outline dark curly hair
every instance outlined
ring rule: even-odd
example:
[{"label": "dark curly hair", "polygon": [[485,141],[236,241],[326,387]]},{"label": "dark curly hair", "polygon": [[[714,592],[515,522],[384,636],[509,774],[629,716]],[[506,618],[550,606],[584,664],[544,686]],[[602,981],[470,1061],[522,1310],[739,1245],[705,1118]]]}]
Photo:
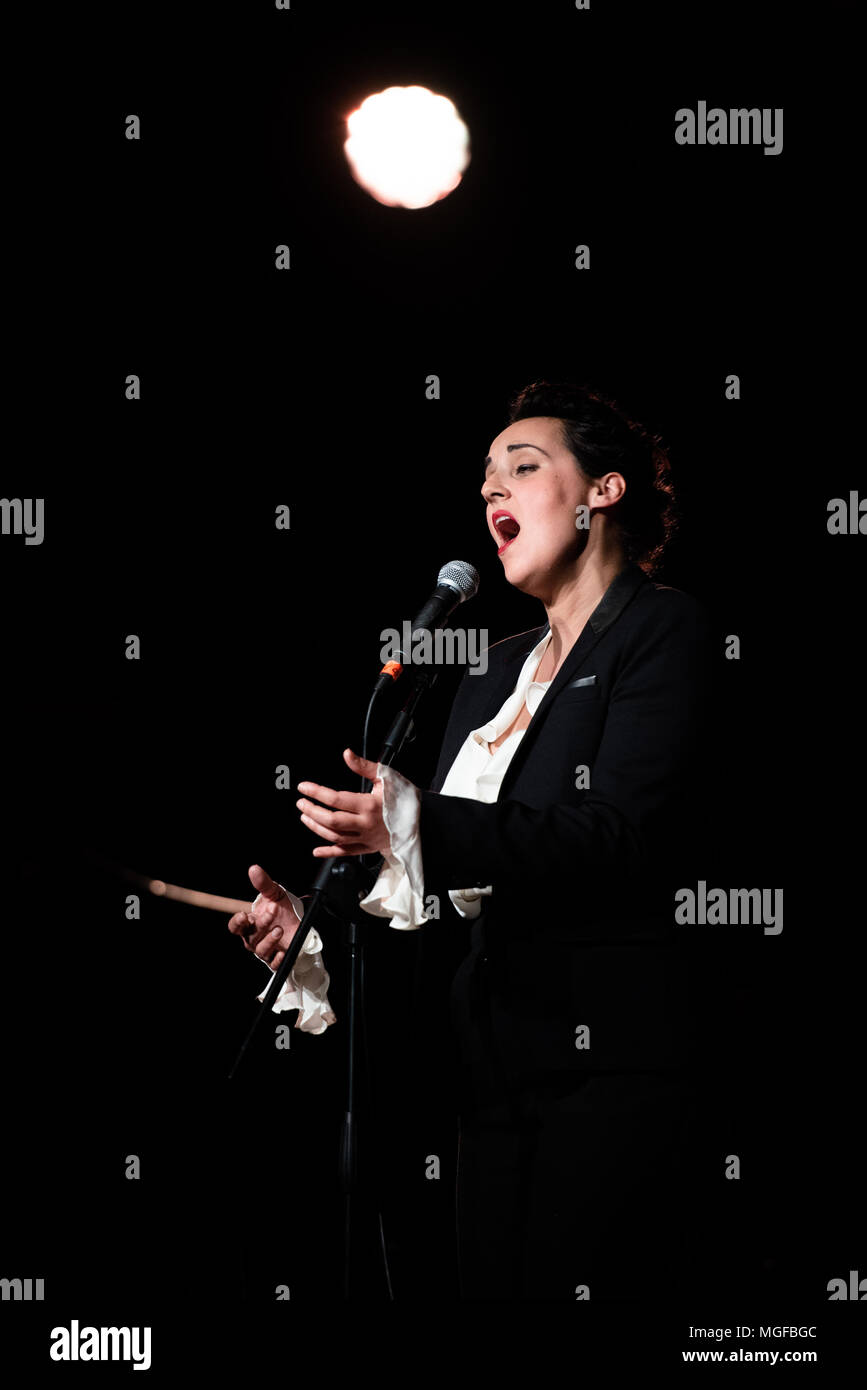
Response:
[{"label": "dark curly hair", "polygon": [[657,570],[665,548],[678,525],[679,518],[667,450],[662,446],[660,436],[650,435],[644,427],[630,420],[617,403],[587,386],[539,381],[524,387],[509,405],[508,423],[537,415],[559,418],[564,445],[572,452],[581,473],[589,482],[611,470],[621,473],[627,485],[623,497],[612,510],[627,558],[636,563],[649,575]]}]

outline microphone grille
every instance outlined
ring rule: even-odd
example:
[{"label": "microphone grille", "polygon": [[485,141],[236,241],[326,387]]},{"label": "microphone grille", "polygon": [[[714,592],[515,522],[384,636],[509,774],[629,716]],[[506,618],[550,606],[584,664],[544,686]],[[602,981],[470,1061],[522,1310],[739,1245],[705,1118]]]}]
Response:
[{"label": "microphone grille", "polygon": [[456,590],[461,596],[461,602],[474,596],[478,589],[480,580],[478,572],[473,565],[467,562],[458,560],[445,564],[440,570],[437,581],[438,585],[446,584]]}]

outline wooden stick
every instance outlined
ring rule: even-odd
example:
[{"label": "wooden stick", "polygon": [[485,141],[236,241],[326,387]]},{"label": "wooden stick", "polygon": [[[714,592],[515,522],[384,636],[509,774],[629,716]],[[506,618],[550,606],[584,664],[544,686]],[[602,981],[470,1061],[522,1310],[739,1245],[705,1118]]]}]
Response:
[{"label": "wooden stick", "polygon": [[159,880],[153,879],[148,881],[149,890],[152,894],[165,897],[200,907],[232,914],[238,911],[249,912],[252,908],[252,900],[244,901],[188,889]]},{"label": "wooden stick", "polygon": [[163,897],[223,913],[233,914],[238,911],[249,912],[252,908],[252,900],[243,900],[192,890],[143,875],[114,862],[92,851],[88,851],[88,856],[108,871],[114,873],[145,891],[159,897]]}]

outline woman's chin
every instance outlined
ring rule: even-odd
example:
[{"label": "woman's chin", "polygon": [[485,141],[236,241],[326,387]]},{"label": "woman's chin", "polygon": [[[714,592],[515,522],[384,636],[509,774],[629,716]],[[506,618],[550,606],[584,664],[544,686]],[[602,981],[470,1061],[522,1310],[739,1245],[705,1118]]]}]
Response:
[{"label": "woman's chin", "polygon": [[509,562],[504,563],[504,575],[508,583],[523,592],[535,597],[535,579],[538,578],[528,566],[515,561]]}]

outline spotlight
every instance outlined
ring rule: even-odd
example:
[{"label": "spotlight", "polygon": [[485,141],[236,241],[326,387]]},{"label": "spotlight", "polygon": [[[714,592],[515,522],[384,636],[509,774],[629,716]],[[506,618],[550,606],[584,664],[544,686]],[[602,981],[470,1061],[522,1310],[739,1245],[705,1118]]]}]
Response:
[{"label": "spotlight", "polygon": [[343,147],[354,178],[371,196],[384,205],[415,209],[426,207],[450,194],[458,185],[469,160],[469,132],[451,100],[420,86],[391,87],[367,97],[347,118],[348,137]]}]

